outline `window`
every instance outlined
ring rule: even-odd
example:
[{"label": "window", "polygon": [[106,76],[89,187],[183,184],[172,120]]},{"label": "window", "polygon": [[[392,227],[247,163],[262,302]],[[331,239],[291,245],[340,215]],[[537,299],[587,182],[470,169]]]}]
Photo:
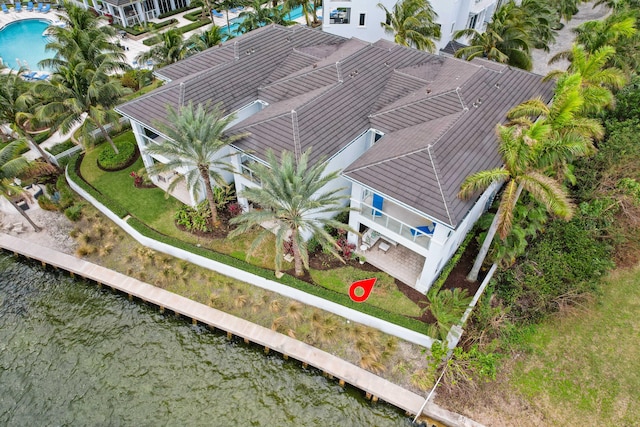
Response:
[{"label": "window", "polygon": [[349,24],[350,20],[350,14],[351,8],[345,8],[341,7],[333,10],[330,13],[330,24]]},{"label": "window", "polygon": [[469,16],[469,20],[468,23],[467,28],[471,29],[475,29],[478,19],[478,14],[473,14]]},{"label": "window", "polygon": [[454,21],[451,25],[451,29],[450,33],[453,34],[455,27],[455,23]]},{"label": "window", "polygon": [[359,18],[359,26],[365,26],[365,20],[366,14],[364,13],[360,13]]}]

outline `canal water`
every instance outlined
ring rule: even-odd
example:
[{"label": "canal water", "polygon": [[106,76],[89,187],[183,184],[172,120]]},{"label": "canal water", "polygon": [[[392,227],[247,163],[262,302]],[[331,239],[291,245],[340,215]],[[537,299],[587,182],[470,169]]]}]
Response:
[{"label": "canal water", "polygon": [[126,297],[53,271],[46,270],[31,262],[18,260],[0,251],[0,426],[84,425],[99,426],[144,426],[149,425],[224,426],[411,426],[410,420],[400,411],[388,405],[366,401],[361,391],[348,387],[344,389],[315,370],[305,369],[296,361],[285,361],[278,355],[265,356],[260,348],[245,345],[173,316],[160,314],[156,308],[129,301]]}]

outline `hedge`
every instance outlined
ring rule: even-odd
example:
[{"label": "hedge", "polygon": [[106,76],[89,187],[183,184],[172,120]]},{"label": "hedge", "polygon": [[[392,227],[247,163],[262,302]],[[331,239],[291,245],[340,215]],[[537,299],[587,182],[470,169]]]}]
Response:
[{"label": "hedge", "polygon": [[[201,21],[194,22],[185,26],[176,28],[181,35],[192,30],[202,27],[211,23],[211,21],[207,20],[199,20]],[[161,42],[161,38],[158,34],[157,36],[150,37],[142,41],[146,46],[152,46]]]},{"label": "hedge", "polygon": [[111,24],[117,29],[125,31],[130,34],[136,36],[146,33],[153,30],[158,30],[170,25],[178,23],[178,19],[172,19],[164,21],[158,23],[150,22],[145,25],[136,25],[132,27],[124,27],[120,25],[116,24]]},{"label": "hedge", "polygon": [[128,211],[117,202],[101,193],[82,178],[79,173],[80,164],[85,154],[78,153],[70,160],[68,169],[69,178],[75,183],[97,200],[110,210],[120,218],[123,218],[128,215]]},{"label": "hedge", "polygon": [[198,10],[191,12],[184,15],[182,16],[186,19],[194,22],[200,20],[202,15],[202,11],[201,10]]},{"label": "hedge", "polygon": [[161,14],[156,18],[161,19],[163,19],[180,13],[184,12],[188,10],[194,9],[198,6],[186,6],[184,7],[178,8]]},{"label": "hedge", "polygon": [[76,144],[71,140],[67,140],[67,141],[57,144],[52,147],[45,149],[50,153],[55,156],[76,146]]},{"label": "hedge", "polygon": [[195,254],[239,269],[288,286],[341,305],[420,333],[426,333],[427,325],[419,321],[396,313],[392,313],[380,308],[366,304],[353,302],[348,296],[301,280],[286,274],[280,279],[276,278],[273,271],[256,266],[236,258],[187,243],[175,238],[162,234],[146,225],[135,217],[130,217],[127,222],[130,226],[143,235],[155,240]]},{"label": "hedge", "polygon": [[99,154],[97,161],[100,168],[107,171],[119,171],[129,166],[135,161],[134,157],[136,157],[136,146],[135,142],[124,140],[126,141],[115,141],[114,143],[119,152],[117,154],[109,144],[103,147]]}]

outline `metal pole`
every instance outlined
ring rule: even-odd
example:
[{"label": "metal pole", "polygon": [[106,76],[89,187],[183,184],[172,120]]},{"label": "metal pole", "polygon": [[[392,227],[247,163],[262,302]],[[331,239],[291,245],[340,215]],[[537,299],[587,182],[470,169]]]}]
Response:
[{"label": "metal pole", "polygon": [[[447,363],[446,363],[439,378],[438,379],[427,397],[426,398],[423,404],[413,420],[414,424],[418,418],[422,413],[428,402],[442,378],[448,366],[448,363]],[[449,359],[447,359],[447,362],[448,362]]]}]

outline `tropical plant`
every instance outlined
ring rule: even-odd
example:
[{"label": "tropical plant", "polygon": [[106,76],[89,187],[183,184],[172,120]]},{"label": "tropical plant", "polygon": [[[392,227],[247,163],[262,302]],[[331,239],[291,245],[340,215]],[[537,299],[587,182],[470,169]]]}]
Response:
[{"label": "tropical plant", "polygon": [[252,0],[245,5],[249,6],[239,14],[239,18],[243,21],[238,25],[238,33],[245,33],[269,24],[277,24],[286,26],[295,24],[295,22],[286,19],[288,12],[281,8],[275,6],[271,7],[268,6],[270,0]]},{"label": "tropical plant", "polygon": [[466,289],[455,288],[453,289],[447,289],[434,292],[428,292],[427,297],[429,304],[427,308],[436,320],[435,328],[431,333],[431,337],[440,340],[446,340],[448,334],[452,326],[460,322],[462,316],[472,300]]},{"label": "tropical plant", "polygon": [[583,45],[588,53],[592,53],[605,46],[610,46],[617,47],[620,42],[624,43],[634,36],[637,32],[636,23],[637,17],[635,12],[631,11],[623,11],[611,14],[602,20],[588,21],[584,22],[573,30],[575,34],[575,43]]},{"label": "tropical plant", "polygon": [[119,151],[105,127],[108,124],[119,124],[119,116],[113,109],[131,90],[122,86],[119,79],[111,78],[109,73],[113,66],[112,62],[106,58],[97,68],[89,62],[73,60],[58,64],[56,69],[49,81],[37,83],[33,90],[41,101],[36,109],[35,116],[38,121],[50,125],[65,134],[71,131],[76,125],[80,125],[84,144],[88,143],[92,130],[99,129],[117,155]]},{"label": "tropical plant", "polygon": [[169,65],[185,58],[189,52],[189,46],[183,39],[182,33],[178,29],[172,28],[158,35],[161,42],[153,46],[150,50],[139,55],[136,59],[139,63],[145,63],[149,61],[153,61],[154,65],[157,66]]},{"label": "tropical plant", "polygon": [[19,154],[24,147],[24,140],[16,140],[3,147],[0,151],[0,195],[5,197],[11,204],[28,222],[37,233],[42,229],[34,223],[29,217],[16,203],[13,199],[16,195],[27,194],[21,186],[16,184],[14,179],[19,174],[29,168],[30,166],[26,159]]},{"label": "tropical plant", "polygon": [[519,8],[521,14],[521,18],[528,24],[528,28],[527,32],[532,40],[533,46],[537,49],[542,49],[549,53],[551,43],[555,43],[557,33],[557,29],[560,25],[559,18],[554,9],[550,6],[548,2],[541,2],[537,0],[523,0]]},{"label": "tropical plant", "polygon": [[0,74],[0,123],[5,123],[10,125],[15,137],[20,138],[24,138],[29,144],[29,146],[35,148],[43,159],[49,164],[53,164],[49,156],[35,141],[27,129],[34,126],[35,122],[33,115],[33,107],[35,103],[30,91],[31,85],[18,74],[23,70],[19,70],[16,74],[12,71]]},{"label": "tropical plant", "polygon": [[526,126],[497,126],[497,132],[500,143],[499,150],[504,162],[504,167],[478,172],[467,177],[462,184],[459,197],[466,198],[493,185],[505,183],[498,210],[490,227],[471,271],[467,277],[468,281],[476,281],[480,270],[494,237],[497,231],[501,239],[505,239],[511,231],[515,207],[521,193],[525,190],[530,193],[532,197],[544,204],[548,211],[564,219],[571,219],[574,209],[566,191],[557,180],[540,173],[539,159],[544,151],[550,129],[549,125],[541,121]]},{"label": "tropical plant", "polygon": [[591,53],[587,52],[584,46],[574,44],[569,54],[570,64],[567,71],[552,71],[544,78],[547,80],[565,75],[578,73],[581,77],[581,90],[584,101],[584,113],[588,115],[597,113],[604,107],[614,107],[614,95],[611,89],[621,89],[627,81],[625,74],[619,69],[614,67],[607,67],[607,63],[615,54],[615,48],[608,46],[604,46]]},{"label": "tropical plant", "polygon": [[586,0],[550,0],[550,4],[555,8],[559,16],[567,22],[569,22],[572,18],[579,10],[578,5]]},{"label": "tropical plant", "polygon": [[191,52],[199,52],[218,45],[222,43],[224,39],[224,35],[222,32],[222,28],[214,25],[208,30],[200,33],[194,34],[186,40],[186,45]]},{"label": "tropical plant", "polygon": [[436,23],[437,15],[428,0],[401,0],[394,5],[392,11],[389,11],[382,3],[378,3],[378,7],[384,10],[386,16],[385,21],[380,24],[385,29],[385,33],[393,35],[395,43],[405,46],[412,47],[430,52],[435,52],[435,46],[434,40],[440,40],[441,34],[440,25]]},{"label": "tropical plant", "polygon": [[148,170],[151,175],[182,169],[187,171],[178,179],[174,179],[168,187],[168,192],[172,191],[181,180],[185,180],[194,200],[199,200],[204,192],[211,211],[212,226],[219,226],[217,215],[217,205],[214,198],[213,184],[227,185],[221,173],[229,168],[228,163],[220,155],[220,151],[235,141],[245,136],[244,134],[225,136],[224,131],[235,118],[234,114],[226,116],[219,103],[211,107],[201,104],[196,106],[191,102],[177,111],[169,106],[168,111],[168,120],[170,124],[158,123],[158,128],[169,138],[158,144],[150,144],[145,147],[146,153],[160,155],[168,159],[168,163],[156,163]]},{"label": "tropical plant", "polygon": [[498,9],[484,32],[471,28],[456,31],[453,36],[454,40],[464,37],[470,38],[469,46],[460,49],[454,53],[456,57],[471,60],[477,57],[483,57],[490,60],[511,65],[526,70],[531,70],[532,66],[531,49],[534,44],[528,32],[532,26],[520,18],[521,13],[513,3],[509,2]]},{"label": "tropical plant", "polygon": [[238,226],[229,236],[237,236],[255,227],[268,222],[275,223],[276,227],[272,229],[264,229],[254,241],[249,251],[249,255],[253,254],[261,244],[271,233],[275,233],[275,264],[276,274],[280,274],[284,253],[285,242],[290,242],[293,255],[296,275],[303,275],[303,267],[309,269],[306,237],[313,236],[326,251],[341,260],[335,239],[326,231],[325,226],[345,229],[345,224],[325,216],[346,210],[342,203],[346,196],[339,193],[344,189],[322,191],[323,187],[338,177],[340,172],[336,171],[325,174],[326,163],[322,160],[313,165],[309,164],[310,150],[306,150],[297,160],[291,152],[282,152],[280,161],[272,151],[267,152],[268,166],[258,163],[253,166],[253,173],[261,179],[262,187],[245,188],[240,195],[261,206],[263,210],[252,210],[232,219],[231,223]]},{"label": "tropical plant", "polygon": [[288,12],[297,7],[301,7],[305,20],[307,26],[312,26],[313,18],[315,16],[314,12],[315,8],[314,4],[308,0],[285,0],[283,4],[285,10]]}]

